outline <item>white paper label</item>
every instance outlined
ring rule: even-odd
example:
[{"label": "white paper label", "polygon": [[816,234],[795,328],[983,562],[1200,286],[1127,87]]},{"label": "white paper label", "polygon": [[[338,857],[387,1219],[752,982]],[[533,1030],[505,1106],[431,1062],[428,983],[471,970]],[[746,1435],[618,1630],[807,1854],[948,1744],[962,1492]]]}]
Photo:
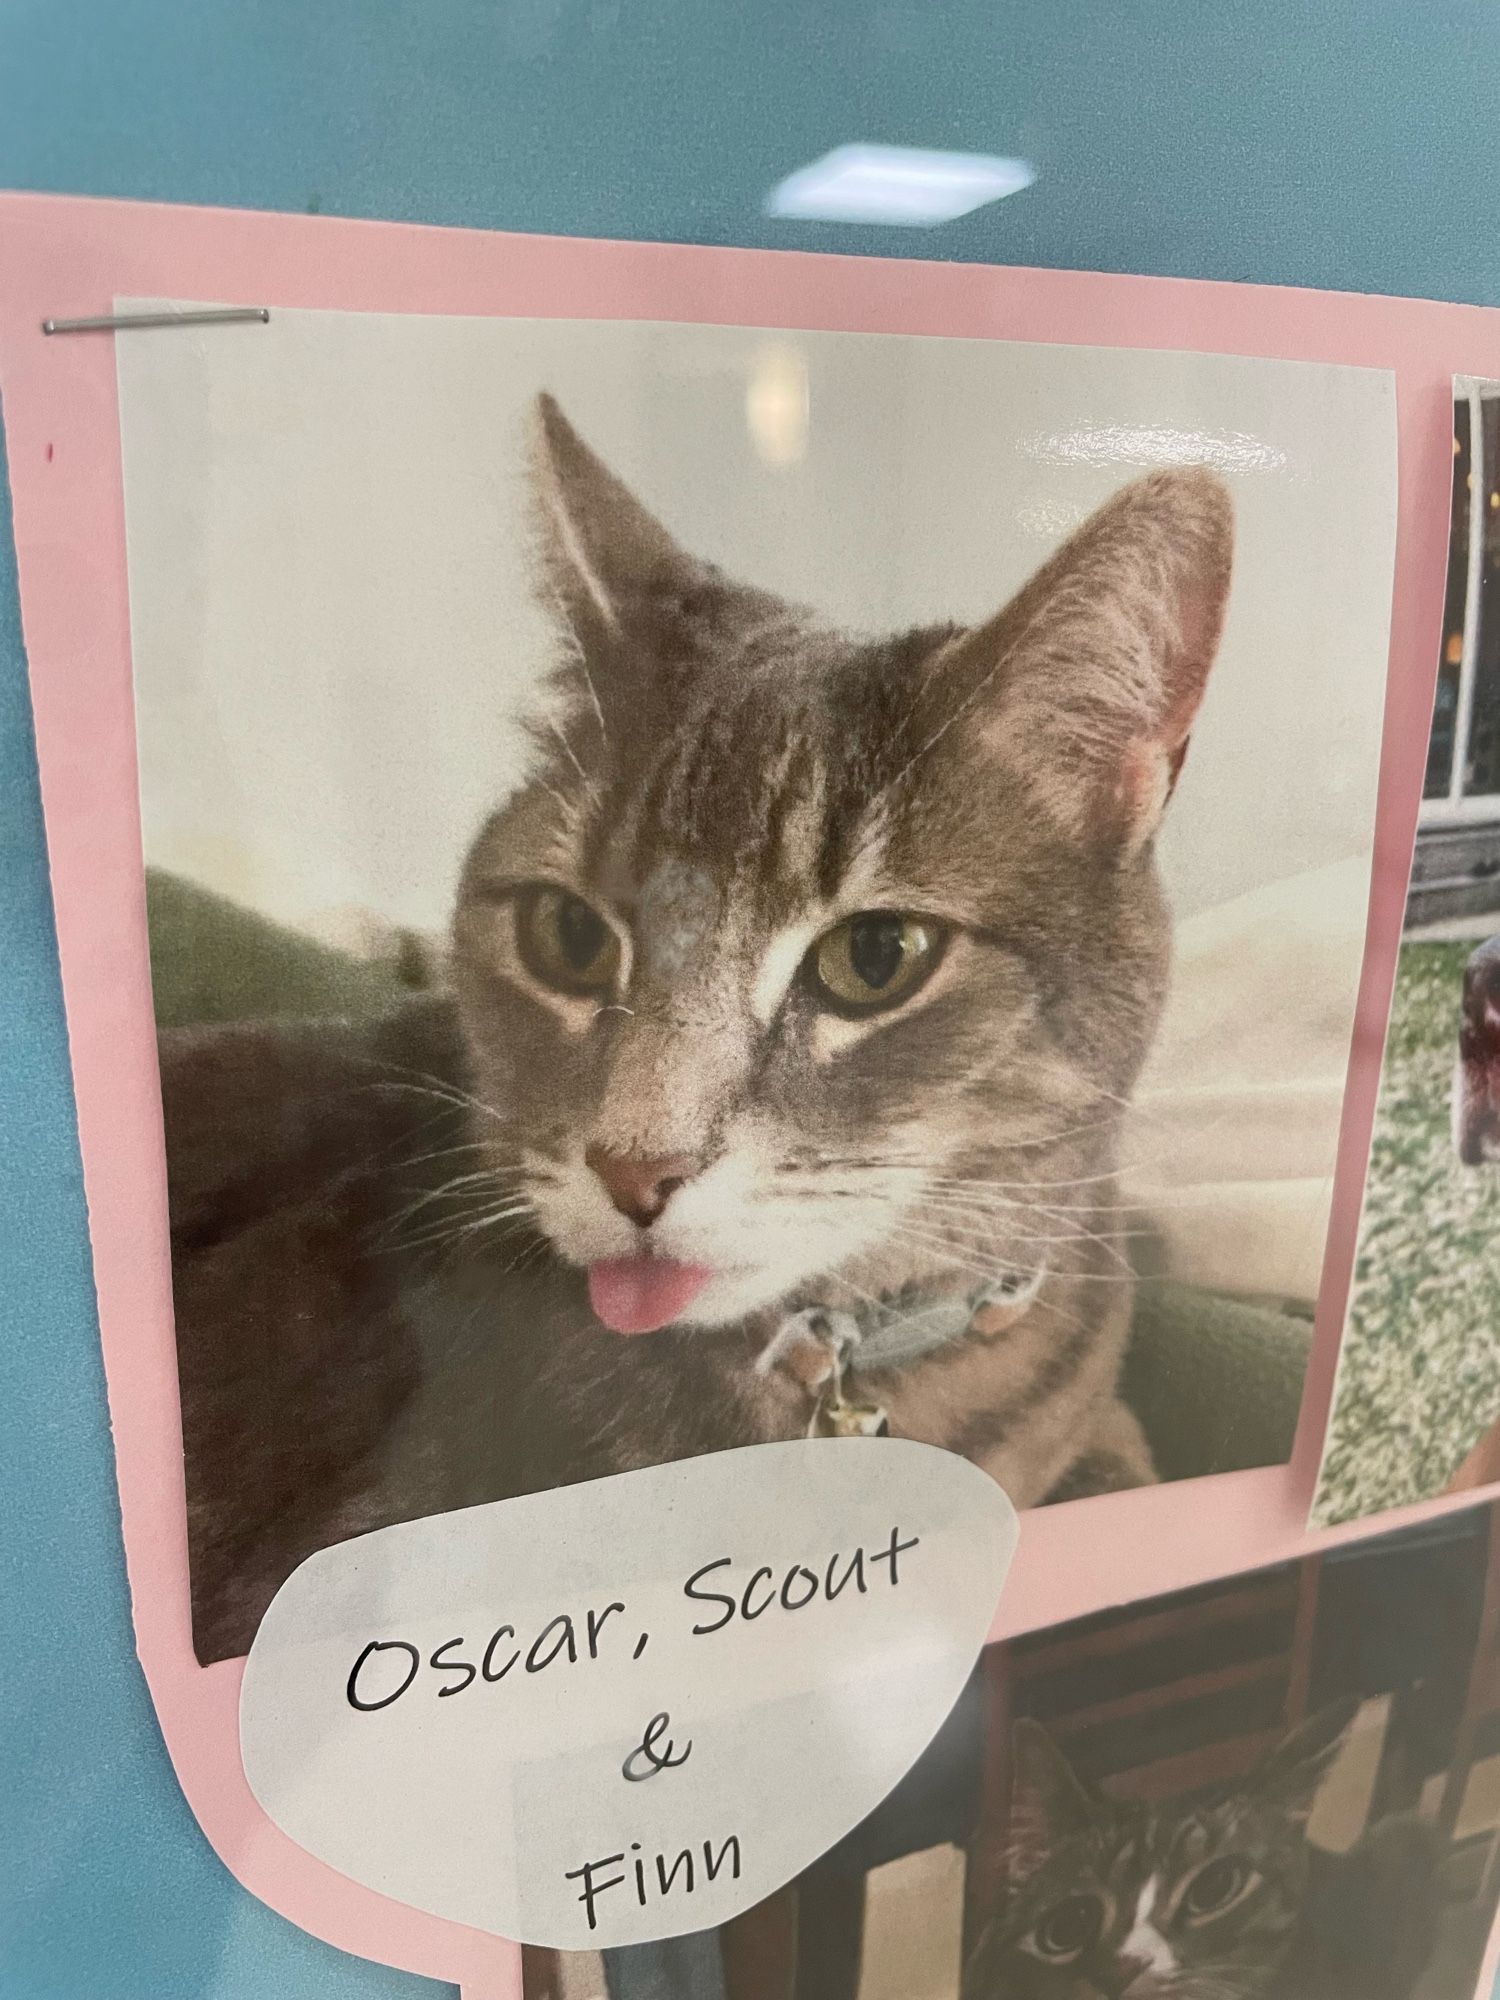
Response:
[{"label": "white paper label", "polygon": [[904,1439],[811,1439],[750,1447],[389,1527],[313,1554],[283,1586],[262,1622],[244,1673],[240,1721],[244,1769],[262,1807],[299,1845],[347,1875],[404,1903],[513,1939],[567,1950],[625,1944],[715,1926],[772,1893],[858,1825],[914,1763],[949,1713],[984,1643],[1019,1534],[1004,1492],[969,1462]]}]

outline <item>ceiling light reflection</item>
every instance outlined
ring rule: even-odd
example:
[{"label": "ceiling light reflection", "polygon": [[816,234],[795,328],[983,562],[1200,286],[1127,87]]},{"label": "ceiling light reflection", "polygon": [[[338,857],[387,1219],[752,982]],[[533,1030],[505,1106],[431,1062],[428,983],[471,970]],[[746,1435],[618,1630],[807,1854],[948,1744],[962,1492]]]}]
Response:
[{"label": "ceiling light reflection", "polygon": [[1037,174],[1027,161],[1005,157],[860,143],[841,146],[787,177],[766,197],[765,212],[776,217],[929,227],[948,221],[1029,187]]}]

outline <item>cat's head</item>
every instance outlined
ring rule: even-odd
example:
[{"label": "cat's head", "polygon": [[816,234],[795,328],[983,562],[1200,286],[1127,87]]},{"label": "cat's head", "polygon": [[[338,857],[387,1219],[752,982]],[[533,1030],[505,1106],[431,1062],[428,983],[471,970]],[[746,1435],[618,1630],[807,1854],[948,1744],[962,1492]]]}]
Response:
[{"label": "cat's head", "polygon": [[1276,1980],[1300,1914],[1308,1877],[1307,1823],[1318,1789],[1347,1738],[1359,1705],[1351,1699],[1323,1710],[1291,1734],[1242,1781],[1153,1805],[1111,1802],[1079,1779],[1042,1727],[1025,1721],[1015,1728],[1007,1883],[1001,1908],[984,1934],[964,1980],[963,2000],[1253,2000],[1276,1994]]},{"label": "cat's head", "polygon": [[561,648],[532,776],[480,832],[463,874],[455,925],[454,975],[478,1094],[497,1115],[478,1126],[562,1258],[589,1270],[596,1311],[626,1332],[668,1322],[722,1324],[840,1278],[873,1292],[961,1264],[965,1255],[1029,1266],[1060,1227],[1034,1210],[1022,1183],[1048,1180],[1048,1147],[1085,1132],[1088,1163],[1109,1166],[1110,1132],[1154,1031],[1164,989],[1170,931],[1151,852],[1218,642],[1229,578],[1233,521],[1225,487],[1202,469],[1156,473],[1120,491],[986,624],[852,637],[688,554],[542,399],[533,467],[541,573]]}]

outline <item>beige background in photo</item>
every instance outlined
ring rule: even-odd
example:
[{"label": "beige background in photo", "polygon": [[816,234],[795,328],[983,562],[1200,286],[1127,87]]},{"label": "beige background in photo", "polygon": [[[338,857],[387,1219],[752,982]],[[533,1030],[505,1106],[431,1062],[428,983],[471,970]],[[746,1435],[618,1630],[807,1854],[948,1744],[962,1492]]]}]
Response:
[{"label": "beige background in photo", "polygon": [[611,322],[495,321],[277,311],[269,325],[209,328],[118,344],[146,857],[330,941],[356,940],[374,921],[442,931],[464,845],[521,769],[518,728],[549,640],[525,582],[522,461],[527,409],[538,388],[551,388],[588,439],[693,550],[850,626],[876,630],[939,618],[980,619],[999,607],[1089,510],[1150,466],[1208,460],[1231,482],[1238,509],[1237,571],[1227,630],[1161,851],[1181,929],[1177,988],[1131,1149],[1139,1190],[1162,1196],[1173,1271],[1194,1281],[1307,1298],[1315,1288],[1363,935],[1387,651],[1394,538],[1394,399],[1390,377],[1371,371],[1184,354]]}]

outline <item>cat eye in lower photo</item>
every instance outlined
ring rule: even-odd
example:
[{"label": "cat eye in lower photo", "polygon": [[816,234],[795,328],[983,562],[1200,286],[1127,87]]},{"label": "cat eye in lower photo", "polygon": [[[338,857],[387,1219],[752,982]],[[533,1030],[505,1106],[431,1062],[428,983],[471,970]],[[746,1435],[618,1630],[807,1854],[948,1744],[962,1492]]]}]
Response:
[{"label": "cat eye in lower photo", "polygon": [[949,1723],[904,1782],[855,1833],[792,1886],[719,1932],[608,1956],[526,1953],[526,2000],[1342,2000],[1474,2000],[1500,1888],[1500,1516],[1493,1507],[1452,1514],[1415,1529],[1093,1617],[989,1649]]},{"label": "cat eye in lower photo", "polygon": [[[1394,402],[1379,371],[1185,354],[611,322],[463,320],[282,311],[253,356],[204,343],[193,397],[139,345],[119,350],[134,663],[197,1656],[243,1655],[275,1590],[309,1553],[374,1527],[671,1459],[798,1436],[895,1435],[962,1453],[1026,1509],[1286,1461],[1296,1426],[1320,1272],[1368,898],[1394,548]],[[794,437],[769,457],[747,413],[768,366],[803,383]]]}]

